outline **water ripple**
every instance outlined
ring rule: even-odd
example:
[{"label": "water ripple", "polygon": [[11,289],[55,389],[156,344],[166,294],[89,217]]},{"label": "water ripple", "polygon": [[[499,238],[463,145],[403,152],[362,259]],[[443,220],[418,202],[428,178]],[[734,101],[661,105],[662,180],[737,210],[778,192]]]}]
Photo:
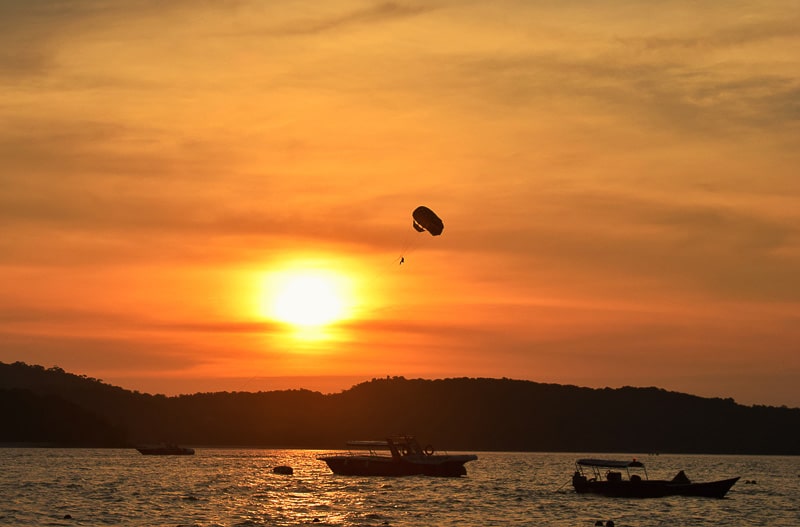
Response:
[{"label": "water ripple", "polygon": [[[142,456],[133,450],[55,449],[0,449],[0,525],[108,525],[123,526],[248,527],[304,525],[345,527],[466,526],[546,525],[558,527],[593,526],[598,521],[614,520],[617,526],[659,527],[670,526],[741,525],[785,527],[800,526],[800,459],[794,457],[661,455],[647,460],[651,477],[669,477],[682,468],[695,480],[742,475],[742,479],[723,500],[673,497],[654,500],[609,499],[598,496],[576,495],[568,485],[575,459],[586,454],[506,453],[479,453],[479,460],[468,464],[467,478],[374,478],[342,477],[331,474],[326,465],[316,459],[317,451],[198,449],[197,456],[169,458]],[[294,468],[293,476],[273,474],[272,467],[285,464]]]}]

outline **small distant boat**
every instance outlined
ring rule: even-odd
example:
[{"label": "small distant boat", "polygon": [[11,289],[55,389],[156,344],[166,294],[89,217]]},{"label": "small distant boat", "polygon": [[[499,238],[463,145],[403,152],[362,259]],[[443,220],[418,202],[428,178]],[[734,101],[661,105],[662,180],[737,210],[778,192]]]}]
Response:
[{"label": "small distant boat", "polygon": [[177,444],[165,443],[160,445],[144,446],[140,446],[136,448],[142,455],[195,455],[195,450],[191,448],[178,446]]},{"label": "small distant boat", "polygon": [[[369,441],[349,441],[346,445],[352,449],[365,449],[365,453],[356,453],[352,452],[318,456],[319,460],[326,462],[330,469],[337,475],[378,476],[398,476],[421,475],[445,477],[455,477],[466,475],[465,463],[477,459],[477,455],[467,454],[456,455],[436,453],[432,446],[421,447],[419,442],[412,436],[392,436],[385,440]],[[388,454],[378,452],[388,450]]]},{"label": "small distant boat", "polygon": [[591,493],[614,497],[650,498],[679,495],[718,498],[722,498],[740,478],[738,477],[709,482],[691,482],[682,469],[672,480],[649,480],[643,463],[637,460],[625,461],[598,459],[579,459],[576,463],[576,470],[572,479],[573,486],[578,493]]}]

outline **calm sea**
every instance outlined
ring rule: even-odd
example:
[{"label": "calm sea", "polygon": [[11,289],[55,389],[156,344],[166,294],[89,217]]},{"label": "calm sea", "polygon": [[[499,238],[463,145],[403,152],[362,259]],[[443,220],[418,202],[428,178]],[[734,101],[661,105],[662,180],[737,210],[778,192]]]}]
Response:
[{"label": "calm sea", "polygon": [[[467,463],[468,476],[460,478],[368,478],[335,476],[315,457],[322,451],[278,450],[198,449],[195,456],[164,457],[143,456],[134,450],[84,449],[0,449],[0,525],[30,526],[43,525],[188,526],[273,526],[296,525],[344,526],[490,526],[495,525],[594,526],[596,521],[613,520],[616,526],[693,526],[698,525],[800,527],[800,457],[658,455],[638,457],[646,462],[650,477],[671,477],[682,468],[694,480],[742,476],[724,500],[678,497],[647,500],[615,499],[575,494],[569,483],[576,458],[600,454],[480,453],[478,461]],[[270,470],[278,464],[294,467],[294,476],[276,475]],[[617,454],[609,457],[627,459],[632,457]]]}]

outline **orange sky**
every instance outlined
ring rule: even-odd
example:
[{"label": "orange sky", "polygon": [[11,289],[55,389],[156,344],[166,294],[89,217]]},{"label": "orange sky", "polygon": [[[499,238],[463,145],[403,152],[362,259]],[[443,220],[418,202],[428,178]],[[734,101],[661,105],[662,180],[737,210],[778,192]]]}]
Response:
[{"label": "orange sky", "polygon": [[[800,12],[796,2],[573,1],[439,2],[218,2],[129,0],[57,2],[0,2],[0,361],[57,366],[131,389],[160,393],[297,388],[337,391],[373,377],[504,377],[587,386],[651,386],[754,404],[800,406]],[[277,272],[302,269],[333,274],[347,284],[348,317],[305,336],[273,318],[264,306],[275,294]],[[425,204],[444,218],[445,232],[437,238],[411,229],[411,210]]]}]

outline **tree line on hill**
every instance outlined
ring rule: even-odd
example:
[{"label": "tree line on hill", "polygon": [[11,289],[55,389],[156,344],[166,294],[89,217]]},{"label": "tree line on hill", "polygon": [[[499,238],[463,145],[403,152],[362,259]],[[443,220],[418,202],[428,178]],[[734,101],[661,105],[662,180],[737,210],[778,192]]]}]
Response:
[{"label": "tree line on hill", "polygon": [[327,395],[302,389],[251,393],[247,392],[200,393],[170,397],[140,393],[105,384],[99,380],[53,368],[16,363],[0,365],[0,443],[75,446],[127,447],[137,444],[167,441],[191,445],[312,448],[342,448],[349,439],[377,439],[400,433],[416,434],[421,441],[452,450],[760,454],[800,455],[800,408],[739,405],[730,399],[700,397],[653,388],[598,389],[506,379],[466,378],[430,380],[389,377],[362,383],[340,393]]}]

